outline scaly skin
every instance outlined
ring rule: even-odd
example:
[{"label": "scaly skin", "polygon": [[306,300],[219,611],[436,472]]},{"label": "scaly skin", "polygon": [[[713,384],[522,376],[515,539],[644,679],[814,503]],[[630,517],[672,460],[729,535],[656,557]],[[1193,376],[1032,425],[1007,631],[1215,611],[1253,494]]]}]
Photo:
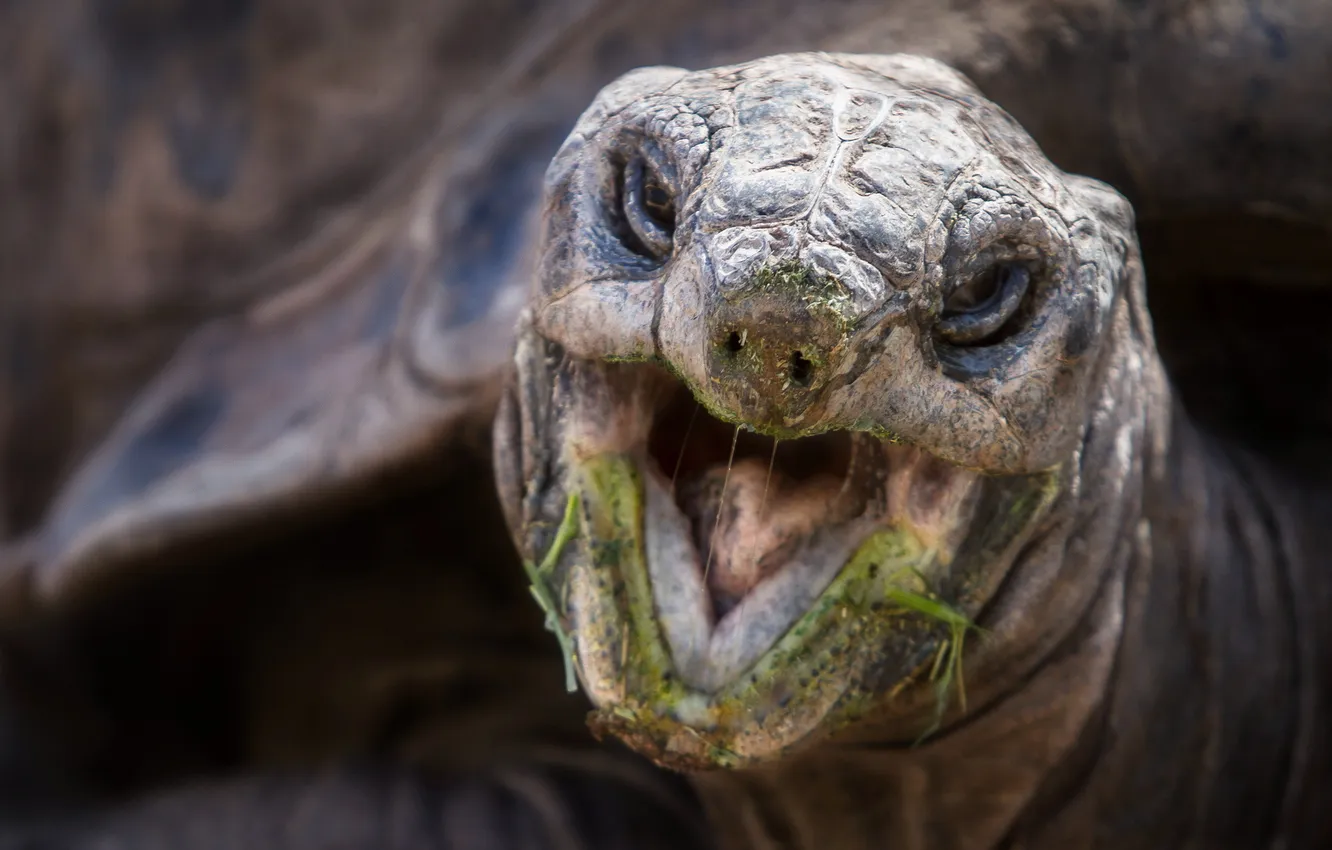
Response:
[{"label": "scaly skin", "polygon": [[[569,493],[581,495],[583,526],[551,577],[583,685],[597,707],[591,721],[668,767],[692,770],[728,847],[1317,847],[1326,830],[1312,806],[1329,791],[1325,734],[1328,631],[1314,615],[1329,602],[1317,535],[1328,525],[1325,504],[1198,434],[1174,401],[1154,344],[1130,205],[1104,184],[1057,171],[1020,127],[947,67],[916,57],[799,54],[696,73],[643,69],[608,86],[584,115],[548,172],[544,239],[535,297],[520,332],[517,380],[497,423],[497,468],[511,524],[528,554],[543,551]],[[823,560],[816,575],[773,589],[782,567],[744,588],[747,620],[713,616],[720,582],[741,581],[734,540],[763,540],[768,515],[744,515],[745,478],[702,508],[648,442],[680,385],[715,419],[788,440],[854,431],[843,488],[869,494],[846,511],[822,498],[800,504],[823,519],[794,537]],[[951,707],[937,735],[912,748],[936,704],[923,675],[942,638],[927,618],[878,604],[898,563],[916,568],[935,593],[986,629],[964,656],[969,710]],[[717,651],[713,630],[751,635],[739,657]],[[886,534],[896,555],[857,555],[881,545]]]}]

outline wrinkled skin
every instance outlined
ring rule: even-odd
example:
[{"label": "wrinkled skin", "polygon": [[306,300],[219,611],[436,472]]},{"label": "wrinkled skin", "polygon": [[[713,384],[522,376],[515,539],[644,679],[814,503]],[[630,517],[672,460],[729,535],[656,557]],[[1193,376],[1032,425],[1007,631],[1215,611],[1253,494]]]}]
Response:
[{"label": "wrinkled skin", "polygon": [[[96,845],[104,835],[210,850],[250,823],[249,847],[327,847],[328,833],[268,828],[275,823],[328,823],[343,841],[425,847],[463,833],[479,846],[536,847],[567,841],[638,846],[654,820],[667,842],[699,847],[692,802],[671,777],[603,749],[585,760],[584,702],[564,694],[558,656],[525,585],[491,496],[487,432],[530,279],[544,169],[582,110],[616,74],[660,62],[699,68],[797,49],[922,52],[956,65],[1021,121],[1060,167],[1111,181],[1138,209],[1162,349],[1191,411],[1315,481],[1328,473],[1329,351],[1323,340],[1331,270],[1324,247],[1332,214],[1332,161],[1326,155],[1332,99],[1332,10],[1321,0],[1248,0],[1147,4],[1102,0],[1014,0],[968,4],[913,0],[718,4],[703,0],[501,3],[485,0],[225,0],[221,1],[17,0],[0,5],[0,381],[0,665],[3,684],[0,820],[51,812],[59,828],[41,846]],[[509,832],[455,814],[477,786],[520,789],[488,796]],[[918,763],[870,765],[920,793]],[[859,770],[834,765],[826,786],[878,787]],[[743,559],[720,570],[732,598],[754,579]],[[329,767],[370,761],[390,769],[321,782]],[[1212,678],[1214,692],[1254,677],[1253,663],[1237,664]],[[852,792],[847,828],[884,812]],[[805,533],[799,500],[786,500],[781,533]],[[1149,642],[1124,653],[1150,665],[1175,663]],[[546,768],[551,745],[580,764],[575,776]],[[811,787],[797,782],[756,797],[801,802]],[[800,827],[816,847],[837,834],[817,818]],[[764,500],[740,468],[730,496]],[[459,824],[412,816],[421,798]],[[607,829],[623,802],[645,819]],[[1185,507],[1211,487],[1184,481]],[[971,705],[984,698],[968,661]],[[905,735],[931,713],[923,697]],[[774,348],[768,374],[791,353]],[[1177,726],[1156,730],[1174,746]]]},{"label": "wrinkled skin", "polygon": [[[797,54],[703,72],[647,68],[606,87],[551,165],[537,292],[520,330],[517,381],[497,424],[497,468],[510,517],[529,553],[544,552],[569,493],[581,497],[580,531],[549,578],[570,630],[582,684],[597,707],[591,722],[668,767],[693,770],[728,846],[863,847],[1321,846],[1330,834],[1318,802],[1332,792],[1326,724],[1332,632],[1325,623],[1328,506],[1320,491],[1303,492],[1197,432],[1175,403],[1153,339],[1131,206],[1107,185],[1055,169],[1023,129],[949,68],[919,57]],[[964,657],[968,710],[951,706],[942,729],[914,749],[939,696],[925,679],[947,633],[927,617],[885,602],[892,587],[920,583],[985,629]],[[732,430],[715,420],[782,439],[727,452]],[[680,394],[698,403],[692,419],[671,413]]]}]

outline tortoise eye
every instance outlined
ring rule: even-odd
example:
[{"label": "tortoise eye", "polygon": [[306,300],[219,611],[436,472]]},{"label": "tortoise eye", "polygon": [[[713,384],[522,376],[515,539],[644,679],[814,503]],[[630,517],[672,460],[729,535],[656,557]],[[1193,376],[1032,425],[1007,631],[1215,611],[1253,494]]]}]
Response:
[{"label": "tortoise eye", "polygon": [[641,156],[627,164],[623,176],[623,215],[639,245],[629,244],[636,252],[657,260],[665,260],[672,252],[676,211],[674,197],[659,176],[648,168]]},{"label": "tortoise eye", "polygon": [[674,229],[675,212],[673,199],[669,192],[654,179],[650,179],[644,186],[643,197],[644,205],[649,216],[665,230],[670,231]]},{"label": "tortoise eye", "polygon": [[950,293],[945,302],[941,320],[938,325],[938,332],[945,341],[954,345],[973,345],[996,341],[995,336],[1016,312],[1028,290],[1031,274],[1025,265],[1007,263],[990,267],[984,273],[964,282]]}]

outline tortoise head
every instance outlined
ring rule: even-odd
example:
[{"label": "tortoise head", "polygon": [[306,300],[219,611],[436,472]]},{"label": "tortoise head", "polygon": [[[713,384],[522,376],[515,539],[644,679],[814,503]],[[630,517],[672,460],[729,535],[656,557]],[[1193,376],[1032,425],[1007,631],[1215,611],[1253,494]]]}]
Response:
[{"label": "tortoise head", "polygon": [[[1109,369],[1126,355],[1140,281],[1129,204],[1101,183],[1060,173],[1015,122],[952,70],[924,58],[809,55],[780,56],[711,72],[641,69],[608,86],[586,112],[549,169],[537,287],[520,333],[516,375],[497,424],[497,468],[509,518],[541,595],[595,709],[594,723],[669,766],[692,767],[761,763],[873,717],[887,737],[909,741],[953,714],[965,636],[1076,480],[1086,433]],[[566,506],[575,506],[564,536],[555,534]]]}]

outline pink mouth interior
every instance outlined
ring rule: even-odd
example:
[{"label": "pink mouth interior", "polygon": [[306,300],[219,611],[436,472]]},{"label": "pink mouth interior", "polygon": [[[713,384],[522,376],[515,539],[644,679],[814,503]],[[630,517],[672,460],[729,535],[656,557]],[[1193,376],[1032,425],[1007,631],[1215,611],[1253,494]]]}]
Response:
[{"label": "pink mouth interior", "polygon": [[673,481],[674,502],[689,522],[690,535],[704,569],[715,616],[721,618],[766,578],[774,574],[796,554],[800,545],[824,526],[846,522],[865,510],[868,496],[863,487],[855,486],[852,466],[855,455],[852,435],[842,431],[782,442],[721,422],[704,411],[683,386],[677,386],[654,420],[649,439],[649,454],[667,481]]}]

